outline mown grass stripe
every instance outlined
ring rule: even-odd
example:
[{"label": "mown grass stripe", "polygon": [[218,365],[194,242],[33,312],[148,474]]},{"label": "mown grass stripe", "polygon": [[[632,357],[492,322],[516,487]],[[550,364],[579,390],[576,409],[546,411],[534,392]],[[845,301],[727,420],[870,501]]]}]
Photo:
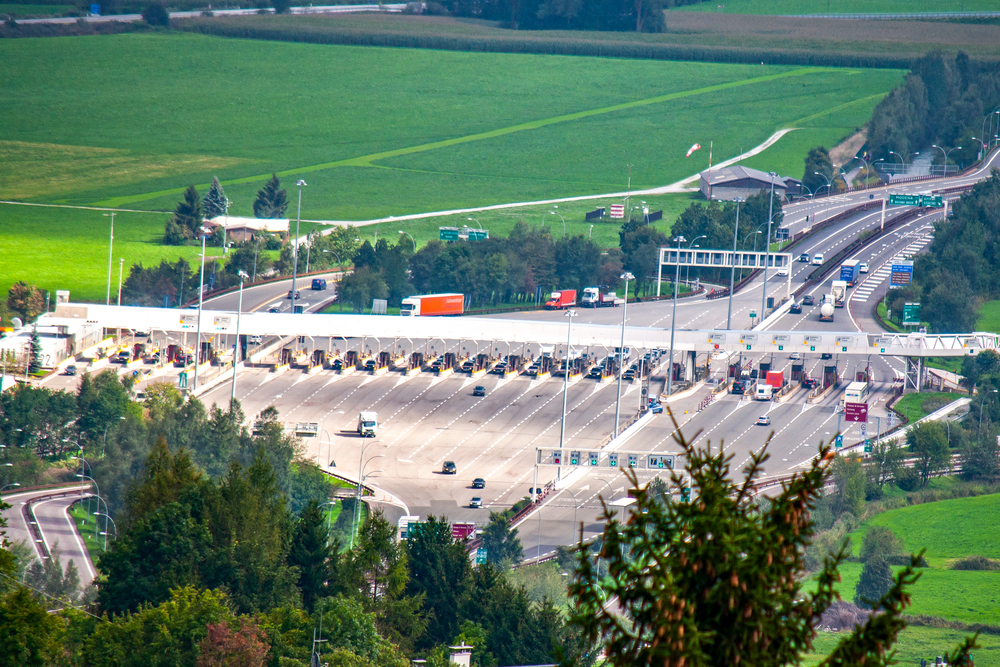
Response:
[{"label": "mown grass stripe", "polygon": [[[372,163],[376,161],[505,136],[511,134],[584,119],[592,117],[740,87],[788,78],[813,74],[845,71],[836,68],[818,67],[808,67],[683,91],[679,91],[649,98],[542,119],[470,135],[331,162],[301,167],[277,172],[278,176],[284,177],[297,176],[318,171],[340,167],[374,167]],[[117,197],[93,203],[97,206],[120,206],[165,196],[180,194],[185,188],[176,188],[162,191]],[[233,185],[265,181],[271,174],[264,174],[223,181],[223,185]],[[199,188],[207,188],[209,184],[200,184]]]}]

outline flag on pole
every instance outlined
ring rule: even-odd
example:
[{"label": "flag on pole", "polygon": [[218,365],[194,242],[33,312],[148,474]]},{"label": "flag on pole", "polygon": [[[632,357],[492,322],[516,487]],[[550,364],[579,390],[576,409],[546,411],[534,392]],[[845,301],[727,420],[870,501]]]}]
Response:
[{"label": "flag on pole", "polygon": [[701,148],[700,144],[695,143],[697,144],[692,145],[690,149],[686,152],[686,157],[690,157],[695,151],[701,149]]}]

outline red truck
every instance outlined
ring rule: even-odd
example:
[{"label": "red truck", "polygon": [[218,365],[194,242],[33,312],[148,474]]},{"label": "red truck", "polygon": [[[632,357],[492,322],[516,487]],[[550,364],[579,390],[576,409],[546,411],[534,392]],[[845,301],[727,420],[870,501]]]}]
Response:
[{"label": "red truck", "polygon": [[545,304],[545,309],[552,309],[559,310],[570,307],[576,306],[576,290],[561,290],[552,292],[549,299]]},{"label": "red truck", "polygon": [[766,384],[777,390],[781,389],[785,384],[785,377],[783,371],[768,371],[766,377]]},{"label": "red truck", "polygon": [[402,300],[400,312],[400,316],[445,316],[462,315],[464,311],[464,295],[459,293],[442,293],[444,294],[420,295],[408,297]]}]

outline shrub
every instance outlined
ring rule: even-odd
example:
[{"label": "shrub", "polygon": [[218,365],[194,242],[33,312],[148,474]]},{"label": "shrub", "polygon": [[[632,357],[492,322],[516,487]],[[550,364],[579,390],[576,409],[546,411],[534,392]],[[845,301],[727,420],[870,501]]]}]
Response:
[{"label": "shrub", "polygon": [[426,8],[425,13],[434,16],[445,16],[449,15],[449,11],[440,3],[431,1],[426,4]]},{"label": "shrub", "polygon": [[274,14],[282,14],[287,13],[290,9],[291,5],[290,0],[272,0],[272,5],[274,9]]},{"label": "shrub", "polygon": [[423,3],[419,2],[408,2],[405,6],[401,13],[405,15],[418,15],[423,13]]},{"label": "shrub", "polygon": [[904,491],[915,491],[920,485],[920,479],[916,470],[909,467],[902,467],[895,473],[895,481],[897,486]]},{"label": "shrub", "polygon": [[870,615],[870,611],[849,602],[843,601],[836,601],[823,614],[819,625],[824,628],[828,627],[840,630],[850,629],[865,623]]},{"label": "shrub", "polygon": [[980,555],[973,555],[961,559],[952,564],[952,569],[957,570],[994,571],[1000,570],[1000,560],[991,559]]},{"label": "shrub", "polygon": [[879,555],[887,557],[902,553],[904,546],[902,540],[889,528],[882,526],[871,526],[864,536],[860,554],[861,561],[866,562],[874,556]]},{"label": "shrub", "polygon": [[159,3],[152,3],[143,10],[141,15],[144,21],[151,26],[164,27],[168,27],[170,22],[169,15],[163,5]]}]

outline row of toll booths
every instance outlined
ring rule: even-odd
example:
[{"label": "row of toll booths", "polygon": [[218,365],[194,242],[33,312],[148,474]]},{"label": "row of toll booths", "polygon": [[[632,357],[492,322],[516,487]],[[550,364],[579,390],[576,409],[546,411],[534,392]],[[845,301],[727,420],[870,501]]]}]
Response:
[{"label": "row of toll booths", "polygon": [[[766,380],[772,367],[772,363],[763,361],[755,366],[751,360],[746,365],[730,364],[728,377],[732,380],[731,393],[742,394],[748,391],[752,391],[755,385]],[[790,377],[786,380],[792,384],[802,383],[808,390],[822,386],[823,390],[839,382],[839,376],[836,364],[824,366],[821,376],[817,378],[810,377],[804,369],[806,360],[794,360],[791,366]]]}]

